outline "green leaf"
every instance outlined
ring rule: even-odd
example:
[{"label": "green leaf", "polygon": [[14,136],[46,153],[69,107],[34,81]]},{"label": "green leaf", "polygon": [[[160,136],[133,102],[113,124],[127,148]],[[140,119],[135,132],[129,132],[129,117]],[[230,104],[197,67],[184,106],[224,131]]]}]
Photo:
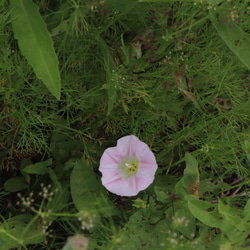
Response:
[{"label": "green leaf", "polygon": [[220,228],[221,224],[219,218],[219,216],[217,210],[211,211],[213,212],[208,212],[207,210],[215,206],[215,205],[209,203],[204,201],[191,199],[189,200],[188,201],[188,207],[192,215],[196,218],[202,222],[206,225],[212,227]]},{"label": "green leaf", "polygon": [[30,174],[34,174],[43,175],[48,173],[49,172],[48,167],[52,165],[52,158],[49,159],[45,161],[36,163],[28,166],[23,169],[23,172]]},{"label": "green leaf", "polygon": [[196,229],[195,218],[187,209],[181,208],[180,209],[176,211],[175,216],[174,214],[173,225],[174,229],[176,229],[180,232],[186,237],[190,240],[192,239],[195,234]]},{"label": "green leaf", "polygon": [[48,169],[48,171],[50,175],[51,180],[52,180],[55,187],[55,188],[59,190],[59,192],[62,192],[62,186],[58,178],[58,177],[53,169],[49,168],[51,169]]},{"label": "green leaf", "polygon": [[184,171],[184,175],[181,179],[175,186],[176,193],[183,198],[186,196],[184,195],[192,194],[196,196],[196,198],[198,198],[199,182],[199,175],[198,164],[197,160],[188,153],[185,154],[186,167]]},{"label": "green leaf", "polygon": [[98,181],[94,172],[92,168],[86,164],[86,162],[82,160],[74,163],[74,168],[71,175],[70,182],[71,192],[72,198],[76,208],[80,211],[86,211],[90,213],[96,213],[100,212],[107,217],[117,214],[117,210],[113,203],[109,200],[107,196],[103,186],[102,186],[100,181]]},{"label": "green leaf", "polygon": [[61,183],[60,182],[57,175],[56,174],[53,169],[49,169],[49,174],[52,181],[54,185],[55,191],[56,189],[58,190],[56,193],[56,190],[52,200],[48,201],[46,208],[47,210],[49,209],[54,212],[59,211],[68,206],[69,204],[70,195],[69,186],[68,180],[66,180]]},{"label": "green leaf", "polygon": [[17,192],[22,190],[28,188],[28,185],[26,181],[25,177],[21,176],[23,177],[14,177],[10,179],[5,182],[4,187],[7,190],[5,191],[13,192]]},{"label": "green leaf", "polygon": [[32,161],[30,159],[24,158],[21,163],[20,170],[21,174],[24,176],[27,183],[30,183],[30,175],[24,172],[23,169],[28,166],[32,164]]},{"label": "green leaf", "polygon": [[185,156],[186,165],[186,169],[184,171],[184,176],[192,176],[193,179],[199,179],[198,163],[196,159],[188,153],[186,153]]},{"label": "green leaf", "polygon": [[249,47],[250,43],[250,39],[247,33],[242,30],[235,22],[232,22],[229,26],[229,23],[223,23],[224,19],[226,19],[226,17],[224,17],[216,11],[210,10],[210,17],[213,25],[217,31],[220,36],[226,44],[248,69],[250,69],[250,52]]},{"label": "green leaf", "polygon": [[[237,227],[235,226],[235,222],[236,222],[235,218],[231,222],[232,216],[231,218],[227,217],[225,219],[225,213],[220,210],[224,208],[220,207],[219,210],[221,211],[218,211],[218,206],[205,201],[195,199],[191,196],[189,196],[188,203],[188,208],[192,215],[206,225],[210,227],[220,228],[231,240],[236,241],[241,238],[245,236],[242,231],[237,230]],[[240,227],[245,227],[241,223]]]},{"label": "green leaf", "polygon": [[4,250],[16,248],[20,246],[24,246],[30,244],[38,244],[42,242],[46,239],[45,235],[42,230],[43,230],[42,226],[38,223],[38,220],[32,221],[34,217],[30,215],[19,215],[17,216],[12,218],[0,225],[0,250]]},{"label": "green leaf", "polygon": [[218,206],[218,210],[221,215],[223,216],[224,220],[227,220],[229,224],[230,224],[233,226],[229,228],[229,231],[232,231],[232,227],[236,228],[237,229],[243,231],[247,230],[247,226],[248,222],[244,220],[243,220],[239,217],[241,214],[241,210],[237,210],[230,207],[231,206],[227,206],[222,202],[224,201],[219,200]]},{"label": "green leaf", "polygon": [[142,200],[143,199],[137,198],[138,199],[134,200],[133,201],[132,207],[133,206],[137,208],[146,208],[147,206],[147,202]]},{"label": "green leaf", "polygon": [[167,190],[166,192],[167,187],[165,188],[164,188],[158,186],[154,186],[154,190],[156,195],[156,200],[164,203],[168,203],[166,202],[169,201],[169,196]]},{"label": "green leaf", "polygon": [[38,78],[42,80],[51,93],[59,100],[60,98],[60,90],[61,88],[60,75],[58,67],[58,60],[55,51],[53,47],[53,42],[46,27],[46,25],[43,19],[39,13],[38,6],[34,4],[31,0],[10,0],[11,11],[12,17],[12,22],[13,30],[15,37],[18,41],[19,48],[22,53],[26,58],[28,62],[33,68]]}]

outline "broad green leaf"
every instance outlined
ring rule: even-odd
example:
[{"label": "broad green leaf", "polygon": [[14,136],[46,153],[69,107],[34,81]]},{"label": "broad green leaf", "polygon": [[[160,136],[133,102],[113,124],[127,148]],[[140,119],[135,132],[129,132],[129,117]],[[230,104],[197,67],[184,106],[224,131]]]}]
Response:
[{"label": "broad green leaf", "polygon": [[240,28],[237,24],[233,22],[230,24],[226,22],[226,23],[223,22],[226,17],[223,17],[223,14],[216,11],[211,10],[210,13],[210,17],[213,25],[217,31],[220,36],[226,44],[248,69],[250,69],[250,52],[249,48],[250,44],[250,40],[249,35]]},{"label": "broad green leaf", "polygon": [[58,60],[55,51],[53,47],[53,42],[46,27],[46,25],[43,19],[39,13],[38,6],[33,3],[32,0],[10,0],[10,4],[12,17],[12,23],[14,35],[18,42],[19,47],[22,53],[33,68],[38,78],[42,80],[51,93],[59,100],[60,98],[60,90],[61,88],[60,75],[58,67]]},{"label": "broad green leaf", "polygon": [[186,168],[184,171],[184,176],[192,176],[193,179],[199,179],[198,161],[197,163],[197,161],[191,154],[187,153],[185,154]]},{"label": "broad green leaf", "polygon": [[80,211],[86,211],[90,213],[95,213],[99,212],[103,214],[103,215],[107,217],[112,215],[117,214],[117,210],[113,203],[109,200],[107,196],[103,186],[102,186],[100,181],[98,181],[94,172],[92,168],[88,166],[86,162],[82,160],[80,160],[74,164],[74,168],[71,175],[70,182],[71,192],[72,198],[76,208]]},{"label": "broad green leaf", "polygon": [[185,154],[186,167],[184,171],[184,175],[181,179],[175,186],[176,193],[183,198],[187,195],[190,194],[195,195],[196,198],[198,198],[199,192],[198,194],[199,186],[199,176],[198,163],[196,159],[188,153]]},{"label": "broad green leaf", "polygon": [[196,228],[195,218],[190,212],[190,211],[184,208],[180,208],[175,213],[173,221],[173,228],[178,230],[180,232],[186,237],[191,240],[195,234]]},{"label": "broad green leaf", "polygon": [[[239,230],[243,231],[247,230],[247,226],[248,222],[244,220],[242,220],[239,216],[241,215],[241,211],[234,209],[229,206],[227,206],[222,202],[224,201],[219,200],[218,205],[218,209],[219,213],[223,216],[224,219],[228,221],[228,223],[233,224],[231,225]],[[230,229],[231,231],[231,228]]]},{"label": "broad green leaf", "polygon": [[12,218],[5,222],[0,225],[0,250],[3,250],[12,249],[30,244],[38,244],[44,241],[45,241],[45,234],[43,234],[42,230],[43,230],[42,226],[38,223],[38,220],[33,220],[32,224],[28,225],[32,220],[34,217],[30,215],[19,215],[17,216]]},{"label": "broad green leaf", "polygon": [[25,179],[26,178],[22,176],[20,177],[14,177],[6,181],[4,185],[5,190],[11,192],[17,192],[22,190],[28,188],[28,185]]},{"label": "broad green leaf", "polygon": [[49,172],[48,167],[52,165],[52,158],[49,159],[45,161],[39,162],[28,166],[23,169],[23,172],[30,174],[34,174],[43,175],[48,173]]},{"label": "broad green leaf", "polygon": [[188,200],[188,207],[193,216],[202,222],[206,225],[212,227],[220,228],[221,223],[220,222],[219,215],[217,211],[217,210],[211,212],[207,212],[208,209],[214,207],[215,205],[209,203],[204,201],[198,200],[190,200],[192,199]]},{"label": "broad green leaf", "polygon": [[66,31],[69,27],[69,19],[67,19],[61,22],[60,23],[58,26],[51,31],[51,36],[55,36],[61,33]]},{"label": "broad green leaf", "polygon": [[[161,187],[157,186],[154,186],[154,190],[156,195],[156,200],[161,202],[166,203],[168,200],[169,202],[169,197],[168,192]],[[166,188],[167,190],[167,187]]]},{"label": "broad green leaf", "polygon": [[231,240],[236,241],[240,240],[245,237],[245,236],[242,231],[239,231],[232,221],[229,220],[222,216],[218,211],[218,206],[205,201],[195,199],[191,196],[189,196],[188,203],[188,208],[192,215],[206,225],[210,227],[218,228],[222,230]]}]

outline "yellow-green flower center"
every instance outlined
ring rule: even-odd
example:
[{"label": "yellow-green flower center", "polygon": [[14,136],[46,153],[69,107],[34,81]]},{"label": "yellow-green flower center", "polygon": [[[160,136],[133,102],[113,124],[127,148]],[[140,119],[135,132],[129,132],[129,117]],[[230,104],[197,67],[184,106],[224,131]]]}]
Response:
[{"label": "yellow-green flower center", "polygon": [[124,157],[120,164],[119,169],[120,167],[121,173],[122,173],[124,177],[130,177],[134,175],[136,175],[137,172],[139,167],[139,160],[135,157]]}]

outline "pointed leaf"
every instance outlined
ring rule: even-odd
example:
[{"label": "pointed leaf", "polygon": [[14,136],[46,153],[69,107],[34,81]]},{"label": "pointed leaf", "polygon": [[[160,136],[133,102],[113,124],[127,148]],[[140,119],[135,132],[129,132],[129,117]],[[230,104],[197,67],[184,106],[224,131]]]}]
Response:
[{"label": "pointed leaf", "polygon": [[223,216],[224,220],[225,220],[234,227],[238,229],[239,230],[243,231],[247,230],[247,228],[249,223],[240,217],[241,213],[241,210],[237,210],[229,206],[226,206],[222,200],[219,200],[218,205],[218,209],[219,213]]},{"label": "pointed leaf", "polygon": [[72,172],[70,182],[71,192],[72,198],[76,208],[80,211],[86,211],[90,213],[95,213],[100,212],[106,216],[111,216],[118,213],[116,208],[113,203],[109,200],[103,187],[101,184],[101,182],[96,179],[96,176],[92,168],[88,166],[86,162],[80,160],[74,163],[74,168]]},{"label": "pointed leaf", "polygon": [[[190,240],[192,240],[193,236],[195,233],[196,228],[195,217],[185,208],[181,208],[175,213],[174,217],[184,219],[183,223],[175,222],[173,224],[174,229],[176,229],[180,232],[186,237]],[[174,221],[176,221],[175,219]]]},{"label": "pointed leaf", "polygon": [[51,158],[45,161],[39,162],[28,166],[23,169],[23,172],[30,174],[34,174],[43,175],[48,173],[49,172],[48,167],[52,165],[52,160]]},{"label": "pointed leaf", "polygon": [[197,199],[199,196],[199,192],[198,194],[199,188],[199,176],[198,163],[196,159],[188,153],[186,153],[185,156],[186,163],[186,167],[184,171],[184,175],[179,182],[175,185],[175,189],[177,194],[183,197],[191,193],[193,196],[194,194]]},{"label": "pointed leaf", "polygon": [[218,213],[216,208],[216,210],[211,212],[207,212],[207,210],[213,207],[214,207],[214,205],[204,201],[198,200],[190,200],[192,199],[188,200],[188,207],[192,215],[196,218],[202,222],[206,225],[212,227],[220,228],[221,223],[220,220],[219,214]]},{"label": "pointed leaf", "polygon": [[210,14],[210,15],[212,23],[220,36],[226,44],[235,54],[248,69],[250,69],[250,52],[249,47],[250,43],[250,39],[247,33],[242,30],[237,24],[233,22],[231,23],[230,24],[226,22],[224,24],[224,19],[223,14],[217,14],[219,13],[212,10],[211,9]]},{"label": "pointed leaf", "polygon": [[53,42],[46,27],[45,23],[38,11],[38,6],[34,4],[31,0],[10,0],[11,11],[12,17],[12,22],[13,30],[15,37],[18,41],[19,47],[22,53],[26,58],[28,62],[33,68],[38,78],[42,80],[51,93],[59,100],[60,98],[60,90],[61,86],[60,79],[60,75],[58,67],[58,60],[55,51],[53,47]]},{"label": "pointed leaf", "polygon": [[[243,238],[248,236],[244,232],[240,231],[238,231],[237,227],[242,227],[243,229],[247,223],[245,223],[245,225],[241,224],[240,226],[235,227],[236,220],[232,221],[231,220],[232,218],[228,219],[227,217],[222,216],[221,212],[222,212],[221,207],[219,208],[219,212],[217,204],[212,204],[208,202],[200,200],[195,199],[191,196],[188,197],[188,207],[193,216],[202,222],[206,225],[210,227],[220,228],[232,241],[235,241],[243,237]],[[240,224],[243,221],[239,221]]]},{"label": "pointed leaf", "polygon": [[28,185],[25,179],[25,177],[21,176],[23,177],[14,177],[6,181],[4,185],[5,190],[11,192],[17,192],[22,190],[28,188]]},{"label": "pointed leaf", "polygon": [[0,250],[15,249],[18,247],[23,246],[30,244],[38,244],[42,242],[46,239],[42,226],[39,224],[38,220],[34,221],[33,222],[33,223],[29,225],[33,218],[33,217],[34,216],[22,214],[24,215],[19,215],[10,219],[5,223],[7,224],[1,224],[0,227]]}]

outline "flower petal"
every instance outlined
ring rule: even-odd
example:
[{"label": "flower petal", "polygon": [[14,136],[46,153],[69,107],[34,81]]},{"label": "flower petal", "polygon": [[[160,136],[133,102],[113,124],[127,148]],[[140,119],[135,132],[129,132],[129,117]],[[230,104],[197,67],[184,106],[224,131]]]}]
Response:
[{"label": "flower petal", "polygon": [[100,171],[105,168],[111,169],[114,168],[118,168],[121,160],[122,160],[123,157],[120,154],[119,149],[118,151],[117,147],[113,147],[106,149],[103,154],[100,160],[100,168],[99,166]]},{"label": "flower petal", "polygon": [[157,169],[157,164],[153,164],[141,163],[139,168],[138,171],[137,176],[144,175],[142,176],[148,177],[153,176],[153,178]]},{"label": "flower petal", "polygon": [[118,180],[112,182],[107,184],[105,187],[111,192],[121,196],[133,196],[137,195],[140,190],[138,190],[137,185],[135,178],[136,177],[130,177],[132,178],[125,179],[125,178]]},{"label": "flower petal", "polygon": [[152,185],[153,179],[154,181],[154,176],[151,176],[137,175],[136,178],[137,189],[141,191],[141,190],[145,190],[151,183]]},{"label": "flower petal", "polygon": [[146,144],[138,139],[136,136],[132,135],[128,136],[127,136],[120,138],[117,142],[117,146],[121,154],[125,156],[129,155],[130,156],[136,156],[136,152],[139,151],[140,151],[146,146],[147,148],[147,144]]},{"label": "flower petal", "polygon": [[129,178],[124,182],[123,183],[121,187],[121,195],[124,196],[134,196],[138,194],[140,190],[139,191],[137,187],[136,176],[134,176]]},{"label": "flower petal", "polygon": [[106,185],[108,185],[113,182],[115,182],[119,180],[123,179],[123,178],[120,173],[120,172],[116,170],[105,169],[102,171],[102,175],[103,175],[101,179],[102,180],[102,184],[106,187]]},{"label": "flower petal", "polygon": [[143,147],[141,151],[137,150],[136,154],[135,156],[139,159],[140,159],[141,164],[142,163],[146,163],[157,164],[156,161],[154,154],[152,152],[146,144],[145,143],[146,147]]}]

